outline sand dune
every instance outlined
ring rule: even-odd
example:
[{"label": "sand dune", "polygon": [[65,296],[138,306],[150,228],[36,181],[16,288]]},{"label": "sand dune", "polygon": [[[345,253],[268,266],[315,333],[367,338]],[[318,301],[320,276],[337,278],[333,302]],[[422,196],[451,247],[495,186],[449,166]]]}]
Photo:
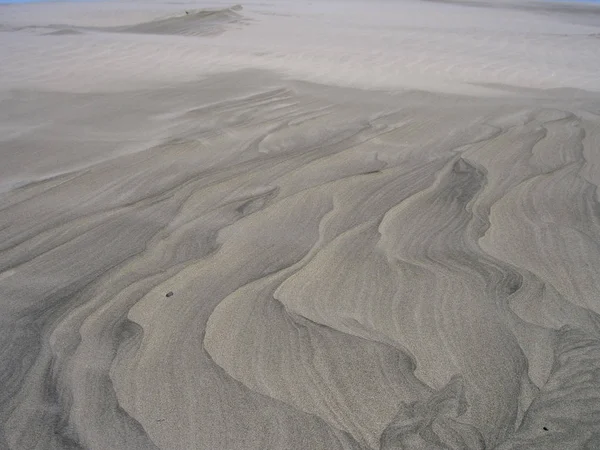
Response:
[{"label": "sand dune", "polygon": [[[328,449],[596,449],[600,444],[600,154],[600,86],[593,74],[598,48],[592,45],[594,22],[573,9],[460,6],[446,3],[381,3],[381,12],[365,4],[326,2],[310,7],[289,3],[244,5],[243,10],[220,4],[153,5],[59,5],[60,14],[45,5],[7,6],[0,41],[0,110],[0,449]],[[63,22],[45,13],[70,17]]]},{"label": "sand dune", "polygon": [[105,31],[110,31],[149,34],[166,34],[192,36],[212,35],[224,32],[227,25],[244,23],[243,16],[238,12],[243,9],[241,5],[236,5],[232,7],[221,9],[187,10],[181,15],[137,24],[105,29]]}]

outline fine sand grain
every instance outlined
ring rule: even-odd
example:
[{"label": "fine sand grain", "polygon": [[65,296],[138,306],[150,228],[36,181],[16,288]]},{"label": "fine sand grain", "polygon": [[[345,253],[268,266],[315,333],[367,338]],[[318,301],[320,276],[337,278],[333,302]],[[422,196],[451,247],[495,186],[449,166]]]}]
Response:
[{"label": "fine sand grain", "polygon": [[322,1],[307,6],[297,2],[226,4],[127,2],[0,6],[0,445],[0,449],[188,450],[479,449],[599,449],[600,440],[600,16],[592,7],[401,1]]}]

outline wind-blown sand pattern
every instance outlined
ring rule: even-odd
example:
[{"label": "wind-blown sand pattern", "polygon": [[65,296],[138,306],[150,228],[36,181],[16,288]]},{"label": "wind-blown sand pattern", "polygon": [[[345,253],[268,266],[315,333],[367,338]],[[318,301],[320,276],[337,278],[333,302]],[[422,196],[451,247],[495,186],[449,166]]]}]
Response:
[{"label": "wind-blown sand pattern", "polygon": [[[588,449],[600,449],[600,79],[596,78],[600,44],[590,30],[600,30],[594,9],[507,5],[495,8],[433,3],[381,4],[384,12],[466,15],[460,26],[447,19],[435,32],[403,15],[397,28],[372,28],[378,21],[391,26],[392,19],[361,4],[328,2],[304,8],[291,4],[210,5],[106,4],[5,6],[0,40],[0,150],[0,449]],[[310,40],[330,36],[326,21],[342,23],[367,43],[329,60],[351,31],[319,49]],[[520,19],[535,29],[522,47],[512,42]],[[451,63],[452,55],[434,62],[445,46],[481,71]],[[288,45],[287,68],[278,74],[276,48]],[[365,53],[378,40],[411,45]],[[536,78],[542,59],[554,65],[552,77]],[[272,54],[260,53],[270,36]],[[476,60],[497,60],[497,69]],[[317,25],[298,34],[311,18]],[[469,34],[482,38],[466,47]]]}]

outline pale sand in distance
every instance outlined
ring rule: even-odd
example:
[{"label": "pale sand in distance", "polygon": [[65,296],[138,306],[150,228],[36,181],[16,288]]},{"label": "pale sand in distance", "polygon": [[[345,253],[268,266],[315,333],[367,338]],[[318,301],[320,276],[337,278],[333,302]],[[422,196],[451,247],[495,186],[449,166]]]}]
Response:
[{"label": "pale sand in distance", "polygon": [[600,449],[600,7],[579,4],[336,0],[253,2],[237,7],[230,3],[91,2],[0,5],[0,449],[192,450],[343,449]]}]

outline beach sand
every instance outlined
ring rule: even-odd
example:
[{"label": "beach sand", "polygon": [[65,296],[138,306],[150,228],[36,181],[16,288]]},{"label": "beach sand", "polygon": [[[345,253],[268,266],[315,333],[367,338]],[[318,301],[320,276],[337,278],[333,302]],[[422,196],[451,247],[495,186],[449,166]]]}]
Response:
[{"label": "beach sand", "polygon": [[242,4],[125,2],[0,5],[0,441],[0,449],[205,449],[209,450],[324,449],[600,449],[600,7],[535,3],[323,1],[306,4],[287,2]]}]

